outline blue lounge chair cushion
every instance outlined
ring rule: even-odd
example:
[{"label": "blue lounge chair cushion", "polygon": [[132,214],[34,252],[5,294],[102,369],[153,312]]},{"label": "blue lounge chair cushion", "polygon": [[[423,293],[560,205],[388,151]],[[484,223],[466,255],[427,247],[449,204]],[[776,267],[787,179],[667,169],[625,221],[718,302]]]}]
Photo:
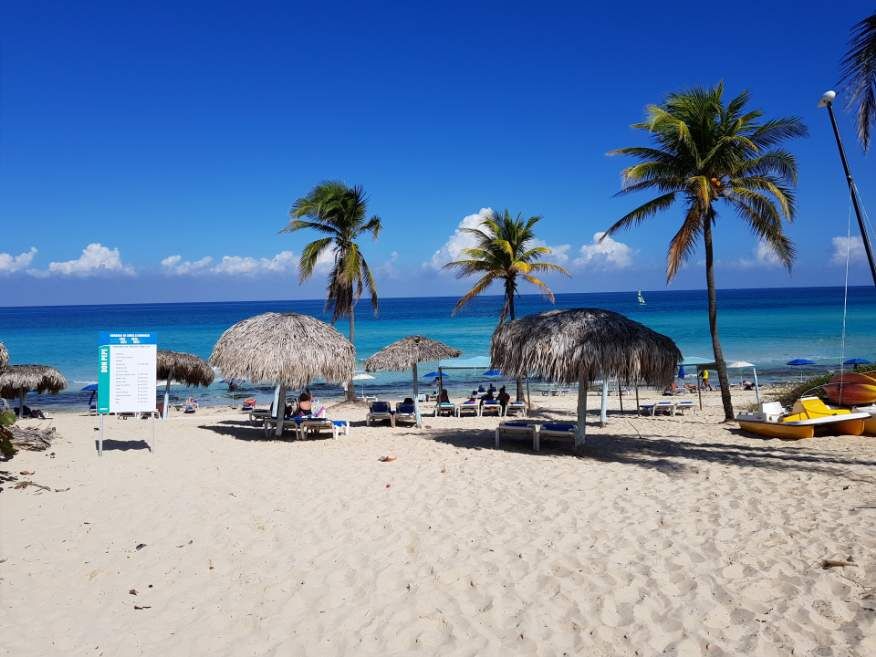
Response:
[{"label": "blue lounge chair cushion", "polygon": [[381,402],[375,402],[370,405],[369,410],[372,413],[390,413],[391,409],[389,403],[380,401]]},{"label": "blue lounge chair cushion", "polygon": [[528,428],[532,426],[532,423],[522,420],[518,420],[516,421],[512,421],[504,422],[500,427],[515,427]]},{"label": "blue lounge chair cushion", "polygon": [[550,423],[546,423],[542,426],[542,430],[561,432],[567,431],[568,432],[574,432],[576,428],[575,424],[570,423],[552,422]]},{"label": "blue lounge chair cushion", "polygon": [[412,404],[398,404],[396,407],[396,412],[402,414],[415,414],[415,406]]}]

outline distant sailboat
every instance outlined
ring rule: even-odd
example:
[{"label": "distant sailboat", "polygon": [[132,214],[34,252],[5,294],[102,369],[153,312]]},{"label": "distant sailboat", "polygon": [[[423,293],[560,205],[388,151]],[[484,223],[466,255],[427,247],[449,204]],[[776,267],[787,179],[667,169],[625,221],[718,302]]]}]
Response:
[{"label": "distant sailboat", "polygon": [[637,300],[639,305],[645,305],[646,301],[641,290],[637,290]]}]

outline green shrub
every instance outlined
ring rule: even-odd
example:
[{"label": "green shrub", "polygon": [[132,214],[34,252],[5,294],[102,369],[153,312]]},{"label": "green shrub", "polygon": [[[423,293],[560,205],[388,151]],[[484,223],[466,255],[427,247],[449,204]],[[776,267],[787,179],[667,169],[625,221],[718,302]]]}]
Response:
[{"label": "green shrub", "polygon": [[0,454],[5,459],[11,459],[17,451],[12,444],[12,434],[10,430],[4,427],[0,426]]},{"label": "green shrub", "polygon": [[8,410],[0,412],[0,427],[7,427],[12,425],[16,422],[17,417],[14,411]]},{"label": "green shrub", "polygon": [[[823,396],[823,391],[820,387],[829,382],[832,377],[839,372],[833,372],[812,377],[805,380],[801,383],[782,389],[776,399],[784,406],[788,408],[792,407],[795,401],[803,396]],[[876,372],[876,365],[868,365],[864,366],[859,366],[856,371],[861,372]],[[843,371],[852,371],[850,367]]]}]

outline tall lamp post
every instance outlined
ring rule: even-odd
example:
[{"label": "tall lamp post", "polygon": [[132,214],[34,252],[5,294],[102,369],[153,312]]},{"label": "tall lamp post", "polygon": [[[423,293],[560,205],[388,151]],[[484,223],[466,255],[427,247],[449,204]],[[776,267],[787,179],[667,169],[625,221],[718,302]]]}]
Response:
[{"label": "tall lamp post", "polygon": [[827,109],[851,196],[865,250],[874,284],[876,287],[876,266],[867,230],[863,220],[856,186],[850,170],[832,107],[833,102],[836,96],[835,92],[831,90],[824,93],[817,107]]}]

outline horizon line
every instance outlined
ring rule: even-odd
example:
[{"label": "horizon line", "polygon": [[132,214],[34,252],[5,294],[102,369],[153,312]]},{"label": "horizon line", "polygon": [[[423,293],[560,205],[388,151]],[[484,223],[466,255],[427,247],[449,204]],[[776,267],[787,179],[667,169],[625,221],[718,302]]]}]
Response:
[{"label": "horizon line", "polygon": [[[87,307],[151,306],[227,304],[237,304],[303,302],[326,302],[325,298],[276,298],[274,299],[203,301],[143,301],[139,302],[94,304],[90,303],[72,304],[26,304],[10,306],[0,306],[0,310],[13,310],[21,308],[64,308]],[[825,285],[821,286],[776,286],[735,288],[731,287],[715,288],[720,292],[748,291],[753,290],[800,290],[823,289],[842,289],[843,285]],[[435,295],[431,296],[391,296],[379,297],[382,300],[458,299],[460,295]],[[622,294],[626,293],[635,294],[637,290],[623,290],[555,293],[555,297],[576,295]],[[658,294],[678,292],[707,292],[706,288],[681,288],[677,289],[649,290],[641,289],[644,294]],[[478,298],[502,298],[504,294],[483,294]],[[539,293],[518,294],[519,297],[542,297]],[[866,285],[849,285],[849,289],[868,288],[872,286]],[[368,298],[362,298],[363,303],[370,305]]]}]

